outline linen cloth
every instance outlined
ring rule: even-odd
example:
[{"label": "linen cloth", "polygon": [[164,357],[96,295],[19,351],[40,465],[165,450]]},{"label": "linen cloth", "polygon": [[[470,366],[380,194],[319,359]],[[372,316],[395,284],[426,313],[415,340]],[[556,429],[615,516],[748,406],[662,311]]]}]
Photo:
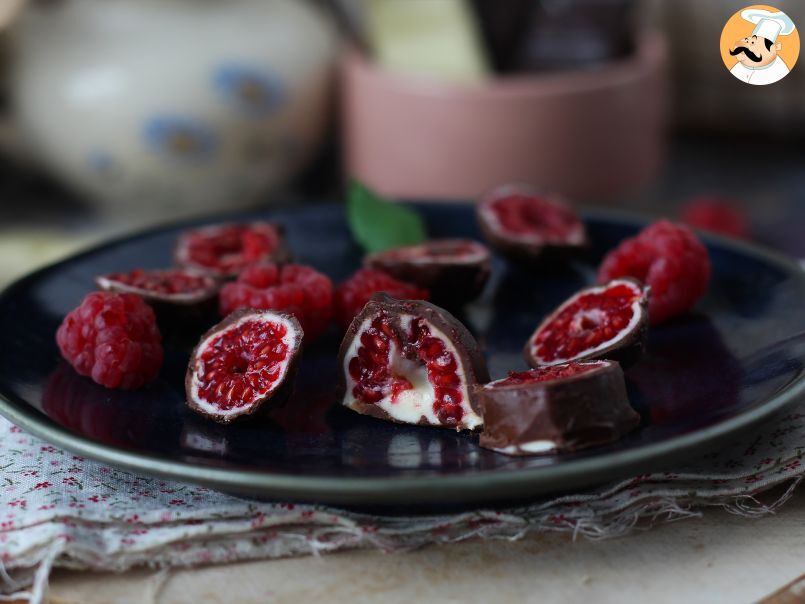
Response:
[{"label": "linen cloth", "polygon": [[[0,417],[0,579],[2,583],[0,599],[26,598],[41,602],[52,567],[121,571],[140,565],[162,568],[325,553],[343,548],[374,547],[391,553],[433,543],[447,543],[472,538],[518,539],[532,531],[560,531],[595,539],[620,536],[634,529],[702,514],[705,506],[719,506],[737,514],[753,516],[771,513],[789,497],[805,472],[801,458],[805,450],[805,402],[780,415],[752,434],[670,471],[640,475],[590,491],[507,509],[481,509],[468,512],[407,517],[365,514],[316,505],[255,502],[191,485],[135,475],[68,453],[31,436]],[[775,487],[774,496],[766,504],[756,496]]]}]

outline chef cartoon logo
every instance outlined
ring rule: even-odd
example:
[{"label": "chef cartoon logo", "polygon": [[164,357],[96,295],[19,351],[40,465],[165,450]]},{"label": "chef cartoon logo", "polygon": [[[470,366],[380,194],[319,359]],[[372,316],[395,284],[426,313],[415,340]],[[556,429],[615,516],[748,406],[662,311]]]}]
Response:
[{"label": "chef cartoon logo", "polygon": [[722,60],[732,75],[743,82],[754,85],[765,85],[774,83],[784,78],[794,66],[799,54],[800,43],[797,28],[789,16],[773,7],[765,5],[752,5],[734,14],[727,22],[722,32],[720,45]]}]

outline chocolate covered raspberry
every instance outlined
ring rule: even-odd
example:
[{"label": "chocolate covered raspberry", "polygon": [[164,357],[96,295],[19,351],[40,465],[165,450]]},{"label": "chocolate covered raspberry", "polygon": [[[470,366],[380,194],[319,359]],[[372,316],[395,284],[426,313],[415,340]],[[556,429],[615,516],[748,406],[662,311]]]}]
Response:
[{"label": "chocolate covered raspberry", "polygon": [[397,300],[384,294],[376,294],[351,324],[343,340],[339,355],[344,387],[343,405],[359,413],[397,422],[454,428],[458,430],[479,428],[482,422],[474,399],[473,386],[489,378],[485,361],[475,340],[463,325],[446,311],[430,303],[414,300]]},{"label": "chocolate covered raspberry", "polygon": [[626,366],[632,364],[643,353],[649,317],[648,309],[650,296],[649,289],[632,279],[616,279],[605,284],[582,289],[562,304],[541,323],[526,343],[524,351],[527,362],[533,367],[561,364],[573,360],[604,358],[617,360]]},{"label": "chocolate covered raspberry", "polygon": [[498,187],[486,195],[478,205],[477,214],[482,233],[491,246],[509,259],[530,264],[552,260],[559,260],[584,248],[587,242],[585,227],[570,204],[557,195],[542,193],[527,185],[512,184]]},{"label": "chocolate covered raspberry", "polygon": [[414,284],[430,292],[430,299],[438,304],[454,306],[471,301],[479,296],[489,277],[491,269],[490,254],[486,246],[472,240],[456,239],[440,239],[414,245],[395,248],[368,255],[364,260],[364,265],[368,268],[381,270],[402,281]]},{"label": "chocolate covered raspberry", "polygon": [[290,260],[290,252],[286,242],[283,228],[277,224],[266,222],[253,222],[213,225],[187,231],[181,234],[175,250],[175,259],[178,266],[205,273],[220,279],[232,279],[247,267],[266,262],[284,263]]},{"label": "chocolate covered raspberry", "polygon": [[303,331],[298,321],[292,314],[269,310],[242,309],[231,314],[201,337],[189,361],[185,383],[187,403],[191,409],[220,423],[225,423],[254,414],[266,405],[283,402],[290,392],[303,337]]},{"label": "chocolate covered raspberry", "polygon": [[508,455],[533,455],[575,450],[612,442],[637,427],[641,418],[629,405],[622,369],[614,361],[581,361],[513,373],[505,378],[477,387],[476,390],[485,426],[480,438],[480,445]]}]

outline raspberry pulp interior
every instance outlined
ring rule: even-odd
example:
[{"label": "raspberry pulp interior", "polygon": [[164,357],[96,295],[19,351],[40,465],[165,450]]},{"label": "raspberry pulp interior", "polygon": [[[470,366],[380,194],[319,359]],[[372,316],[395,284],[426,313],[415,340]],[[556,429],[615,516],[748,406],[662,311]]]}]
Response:
[{"label": "raspberry pulp interior", "polygon": [[210,338],[199,352],[196,376],[198,383],[198,398],[223,411],[248,406],[263,398],[278,386],[289,357],[288,328],[283,323],[260,319],[249,319],[235,324]]},{"label": "raspberry pulp interior", "polygon": [[572,377],[584,374],[599,368],[607,364],[605,361],[590,361],[588,362],[578,362],[538,368],[522,372],[510,372],[508,376],[489,385],[491,387],[517,386],[532,383],[537,383],[544,382]]},{"label": "raspberry pulp interior", "polygon": [[185,247],[186,258],[193,264],[219,270],[231,270],[245,267],[266,258],[277,249],[280,243],[279,234],[272,224],[256,224],[254,225],[227,225],[220,227],[212,227],[186,233],[182,243]]},{"label": "raspberry pulp interior", "polygon": [[549,321],[541,327],[532,342],[532,347],[540,360],[547,362],[574,358],[583,353],[617,339],[625,334],[633,319],[636,311],[635,304],[644,294],[637,284],[617,282],[611,285],[586,291],[566,302]]},{"label": "raspberry pulp interior", "polygon": [[579,221],[574,211],[568,207],[534,196],[519,194],[513,194],[489,201],[489,207],[494,213],[503,231],[514,236],[538,236],[541,241],[564,241],[575,231],[579,228]]}]

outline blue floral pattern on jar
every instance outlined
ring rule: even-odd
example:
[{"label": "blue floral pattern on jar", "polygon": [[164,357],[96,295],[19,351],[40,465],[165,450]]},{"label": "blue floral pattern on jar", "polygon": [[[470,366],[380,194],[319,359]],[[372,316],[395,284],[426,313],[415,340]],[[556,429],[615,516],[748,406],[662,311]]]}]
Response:
[{"label": "blue floral pattern on jar", "polygon": [[217,145],[217,138],[215,132],[205,124],[198,120],[186,116],[170,115],[158,115],[148,119],[144,125],[143,134],[146,143],[154,150],[170,158],[187,161],[198,161],[208,159],[214,155]]},{"label": "blue floral pattern on jar", "polygon": [[104,149],[97,148],[89,151],[86,158],[89,169],[92,174],[102,178],[107,179],[118,175],[120,168],[118,164],[110,152]]},{"label": "blue floral pattern on jar", "polygon": [[279,109],[284,103],[286,99],[285,89],[280,78],[274,74],[264,69],[258,69],[235,64],[228,64],[220,66],[214,70],[212,77],[213,84],[218,93],[231,105],[244,114],[254,117],[263,117]]}]

